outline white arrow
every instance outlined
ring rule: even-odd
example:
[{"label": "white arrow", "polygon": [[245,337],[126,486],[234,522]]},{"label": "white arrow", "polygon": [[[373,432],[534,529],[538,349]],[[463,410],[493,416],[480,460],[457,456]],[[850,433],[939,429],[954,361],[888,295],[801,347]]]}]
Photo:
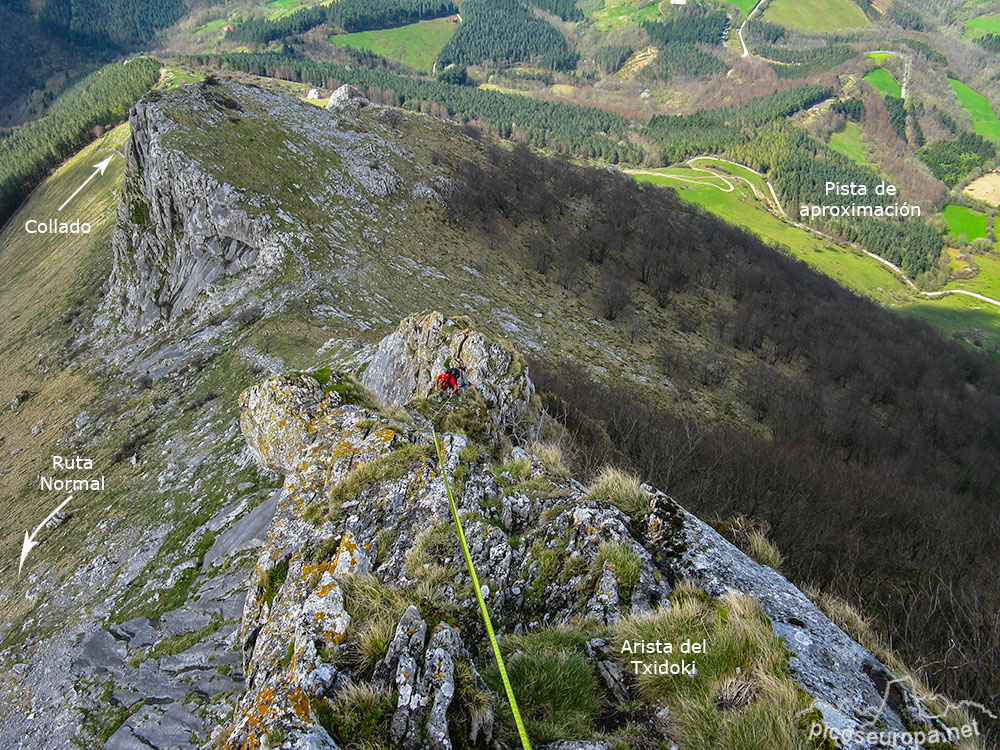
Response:
[{"label": "white arrow", "polygon": [[74,497],[70,494],[62,503],[39,524],[30,536],[25,531],[25,537],[21,552],[19,568],[19,577],[20,577],[24,562],[27,556],[34,547],[38,546],[38,542],[33,541],[34,538],[43,527]]},{"label": "white arrow", "polygon": [[113,157],[112,155],[94,166],[94,171],[84,182],[70,197],[59,206],[58,211],[60,211],[87,185],[99,172],[102,176]]}]

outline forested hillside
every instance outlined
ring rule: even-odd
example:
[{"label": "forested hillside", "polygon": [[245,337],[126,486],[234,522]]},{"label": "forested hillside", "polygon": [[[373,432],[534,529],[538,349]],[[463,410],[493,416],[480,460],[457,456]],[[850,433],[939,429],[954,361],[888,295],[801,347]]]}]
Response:
[{"label": "forested hillside", "polygon": [[86,39],[97,45],[107,44],[124,49],[144,44],[151,40],[159,30],[177,21],[185,11],[183,0],[158,0],[154,3],[138,0],[41,0],[29,4],[41,22],[47,27],[77,40]]},{"label": "forested hillside", "polygon": [[719,8],[713,8],[695,3],[684,7],[682,12],[674,14],[663,20],[642,22],[641,27],[658,48],[654,76],[665,79],[675,76],[696,76],[713,74],[725,70],[726,66],[718,57],[699,48],[696,43],[707,45],[720,45],[729,23],[726,12]]},{"label": "forested hillside", "polygon": [[[885,206],[897,202],[898,198],[875,193],[875,187],[886,179],[871,167],[857,165],[786,122],[776,120],[761,129],[754,138],[732,145],[727,152],[735,159],[767,174],[778,190],[789,211],[797,216],[801,206],[824,205],[847,207],[854,205]],[[940,233],[918,218],[884,219],[865,217],[853,217],[848,220],[824,220],[820,224],[900,266],[906,273],[915,276],[934,268],[944,246]],[[827,193],[826,187],[829,182],[866,185],[867,196]]]},{"label": "forested hillside", "polygon": [[83,79],[57,101],[46,116],[13,131],[0,141],[0,224],[4,224],[32,188],[55,166],[93,137],[93,129],[118,123],[126,119],[129,108],[156,83],[159,77],[160,63],[150,58],[136,58],[126,64],[114,63]]},{"label": "forested hillside", "polygon": [[786,117],[829,97],[833,92],[829,87],[810,85],[756,98],[736,106],[702,110],[690,115],[658,115],[651,118],[642,133],[658,145],[662,162],[669,164],[703,153],[718,153],[731,146],[748,140],[753,130],[777,119]]},{"label": "forested hillside", "polygon": [[[1000,591],[982,585],[1000,552],[995,488],[1000,482],[1000,364],[943,339],[926,325],[882,310],[749,235],[694,209],[668,191],[641,186],[619,175],[538,159],[519,146],[509,156],[497,151],[489,173],[470,165],[448,208],[457,223],[488,235],[501,220],[532,227],[539,237],[523,253],[525,267],[584,297],[604,317],[630,327],[654,305],[680,314],[680,330],[643,330],[655,341],[657,375],[680,387],[732,387],[736,419],[760,426],[766,438],[735,425],[705,422],[683,397],[675,404],[657,403],[642,390],[626,386],[596,387],[586,374],[554,354],[542,354],[532,367],[547,403],[580,443],[579,455],[594,472],[607,463],[624,462],[675,496],[695,498],[700,514],[724,518],[738,511],[767,519],[795,577],[829,588],[878,612],[899,647],[928,668],[942,687],[987,703],[1000,685],[1000,654],[994,625]],[[553,219],[572,210],[591,205],[587,232],[571,231]],[[586,277],[599,279],[594,287],[579,282]]]},{"label": "forested hillside", "polygon": [[546,55],[566,59],[559,67],[573,67],[576,58],[566,58],[566,42],[556,29],[544,21],[533,16],[519,0],[469,0],[462,5],[463,23],[442,50],[438,58],[439,64],[445,66],[452,64],[473,64],[489,61],[496,63],[509,63]]}]

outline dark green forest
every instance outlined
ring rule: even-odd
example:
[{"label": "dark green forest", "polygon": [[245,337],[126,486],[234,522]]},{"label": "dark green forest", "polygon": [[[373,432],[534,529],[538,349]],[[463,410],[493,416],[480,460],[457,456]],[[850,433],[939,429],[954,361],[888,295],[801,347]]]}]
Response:
[{"label": "dark green forest", "polygon": [[804,49],[798,49],[786,47],[767,45],[762,45],[755,50],[761,57],[781,63],[804,63],[827,57],[841,55],[848,52],[851,56],[855,54],[849,45],[842,43],[831,43],[823,46]]},{"label": "dark green forest", "polygon": [[158,0],[152,3],[145,0],[42,0],[29,6],[34,9],[40,22],[47,27],[78,40],[86,39],[97,45],[112,45],[121,49],[131,48],[145,44],[153,38],[157,32],[180,19],[185,10],[182,0]]},{"label": "dark green forest", "polygon": [[709,75],[725,71],[727,67],[720,58],[692,44],[673,44],[660,48],[653,69],[653,76],[665,80],[675,77],[695,77]]},{"label": "dark green forest", "polygon": [[748,20],[745,29],[745,38],[751,41],[763,44],[774,44],[784,38],[786,34],[786,29],[778,24],[758,18]]},{"label": "dark green forest", "polygon": [[629,121],[624,117],[594,108],[546,101],[519,95],[446,83],[442,81],[412,78],[385,71],[375,71],[329,63],[318,63],[304,57],[271,53],[234,53],[230,54],[191,56],[192,60],[200,65],[298,81],[329,88],[348,83],[368,92],[376,101],[428,112],[434,105],[444,109],[447,115],[463,121],[472,121],[502,138],[521,136],[533,145],[588,158],[596,158],[612,163],[640,163],[644,155],[642,149],[628,142]]},{"label": "dark green forest", "polygon": [[913,9],[896,2],[888,10],[886,14],[887,19],[903,28],[918,31],[924,31],[925,25],[922,16]]},{"label": "dark green forest", "polygon": [[663,21],[646,21],[641,24],[642,29],[646,31],[654,43],[661,47],[683,43],[692,44],[698,42],[708,44],[720,44],[729,20],[723,9],[712,9],[699,5],[688,5],[682,14],[673,14]]},{"label": "dark green forest", "polygon": [[903,140],[907,141],[906,125],[907,114],[903,98],[886,95],[884,99],[886,107],[889,117],[889,121],[896,134]]},{"label": "dark green forest", "polygon": [[78,150],[92,138],[91,132],[94,127],[114,125],[125,120],[130,107],[159,80],[160,62],[150,58],[136,58],[126,64],[113,63],[86,77],[58,99],[45,116],[13,131],[0,141],[0,225],[7,221],[28,194],[53,168]]},{"label": "dark green forest", "polygon": [[632,47],[628,45],[606,45],[599,48],[595,55],[595,62],[602,71],[609,74],[617,72],[624,64],[634,51]]},{"label": "dark green forest", "polygon": [[462,24],[440,52],[438,59],[439,65],[459,64],[470,65],[488,61],[499,64],[528,60],[542,55],[564,53],[567,49],[565,39],[551,25],[536,17],[518,0],[469,0],[462,5]]},{"label": "dark green forest", "polygon": [[956,140],[943,140],[919,149],[918,155],[936,177],[951,188],[971,173],[973,169],[981,167],[996,156],[996,150],[992,143],[977,134],[967,131],[961,131]]},{"label": "dark green forest", "polygon": [[668,165],[701,153],[722,153],[727,148],[749,140],[755,130],[770,122],[809,107],[831,96],[833,90],[828,87],[808,85],[749,100],[742,104],[719,108],[702,110],[690,115],[659,115],[652,117],[642,131],[643,135],[658,145],[661,162]]}]

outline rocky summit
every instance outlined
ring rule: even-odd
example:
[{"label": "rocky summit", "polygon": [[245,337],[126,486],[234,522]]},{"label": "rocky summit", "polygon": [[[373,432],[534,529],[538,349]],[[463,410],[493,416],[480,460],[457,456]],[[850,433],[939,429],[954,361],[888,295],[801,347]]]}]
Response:
[{"label": "rocky summit", "polygon": [[[512,747],[518,744],[453,524],[442,470],[431,444],[435,426],[474,565],[519,696],[528,729],[552,748],[670,747],[675,733],[690,731],[671,708],[674,696],[647,673],[661,668],[670,638],[684,633],[699,636],[677,680],[739,681],[748,700],[773,701],[774,684],[787,684],[791,714],[840,729],[863,727],[869,707],[881,707],[880,727],[899,730],[929,722],[926,711],[877,659],[833,624],[805,595],[774,570],[755,562],[664,494],[609,470],[588,487],[570,477],[554,446],[531,441],[547,429],[542,410],[522,424],[532,406],[530,377],[516,351],[438,313],[409,317],[377,347],[360,380],[329,371],[275,375],[241,394],[242,430],[258,462],[286,477],[250,582],[239,634],[246,683],[231,724],[216,731],[217,743],[229,748],[401,747],[405,748]],[[554,700],[529,682],[552,663],[578,666],[585,675],[563,690],[590,692],[597,709],[587,737],[576,726],[564,737],[549,716]],[[458,357],[469,366],[473,394],[463,404],[431,400],[432,373]],[[706,615],[718,606],[732,620],[755,624],[729,674],[717,674],[723,627]],[[672,621],[695,616],[699,627],[674,629]],[[768,666],[760,653],[773,648],[783,657]],[[550,679],[572,679],[555,668]]]}]

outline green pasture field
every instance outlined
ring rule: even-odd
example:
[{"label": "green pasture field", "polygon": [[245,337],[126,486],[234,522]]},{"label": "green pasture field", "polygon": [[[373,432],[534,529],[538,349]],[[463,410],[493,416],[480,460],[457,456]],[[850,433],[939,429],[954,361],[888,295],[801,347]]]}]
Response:
[{"label": "green pasture field", "polygon": [[771,0],[763,13],[764,19],[789,28],[812,32],[826,32],[867,26],[869,22],[858,6],[849,0]]},{"label": "green pasture field", "polygon": [[984,96],[958,80],[949,78],[952,87],[960,103],[969,113],[973,122],[974,131],[978,134],[1000,143],[1000,122],[989,101]]},{"label": "green pasture field", "polygon": [[[655,20],[660,18],[658,3],[650,0],[606,0],[593,10],[585,12],[586,16],[599,28],[609,29],[639,24],[644,21]],[[664,9],[669,12],[669,1]]]},{"label": "green pasture field", "polygon": [[956,237],[964,236],[967,242],[971,242],[977,239],[987,237],[987,226],[986,215],[978,211],[954,204],[943,207],[943,215],[950,234]]},{"label": "green pasture field", "polygon": [[331,37],[331,43],[340,46],[348,46],[373,52],[388,58],[400,61],[421,72],[431,72],[435,59],[457,28],[457,24],[452,23],[446,18],[423,21],[395,28],[338,35]]},{"label": "green pasture field", "polygon": [[981,17],[967,19],[964,23],[965,29],[963,36],[972,37],[977,37],[989,33],[996,34],[1000,33],[1000,16],[979,16]]},{"label": "green pasture field", "polygon": [[868,167],[871,163],[866,156],[861,136],[861,128],[858,123],[847,122],[843,130],[831,134],[828,143],[829,147],[845,156],[857,164]]},{"label": "green pasture field", "polygon": [[901,97],[902,89],[900,83],[889,72],[882,68],[875,68],[867,73],[863,78],[884,94],[898,98]]}]

